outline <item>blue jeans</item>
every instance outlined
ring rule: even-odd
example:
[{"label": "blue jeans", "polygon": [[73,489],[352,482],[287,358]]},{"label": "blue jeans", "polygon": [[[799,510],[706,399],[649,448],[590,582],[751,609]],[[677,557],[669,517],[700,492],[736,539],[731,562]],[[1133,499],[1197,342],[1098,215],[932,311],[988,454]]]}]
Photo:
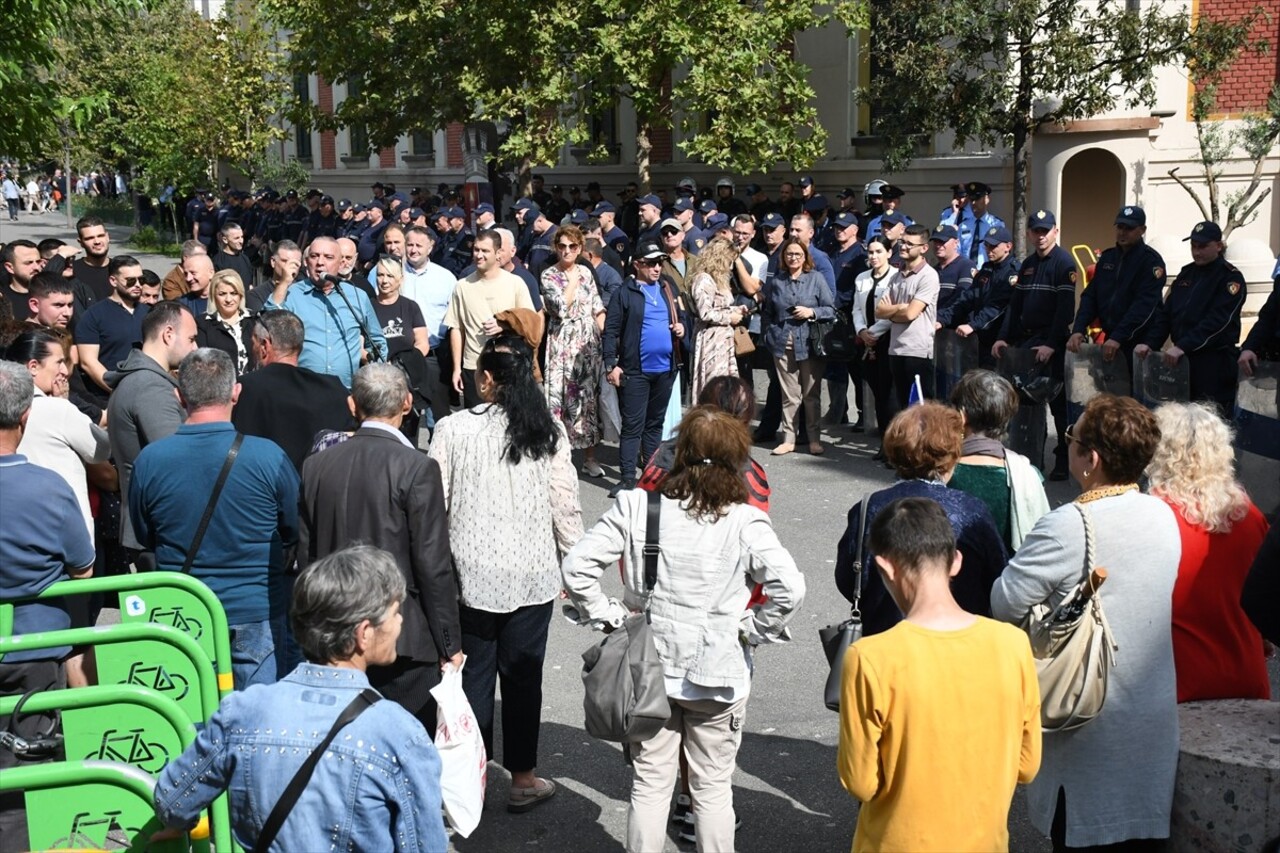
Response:
[{"label": "blue jeans", "polygon": [[276,642],[273,636],[271,620],[230,626],[230,640],[234,686],[236,690],[243,690],[254,684],[274,684],[277,680]]},{"label": "blue jeans", "polygon": [[620,412],[622,422],[619,449],[620,481],[631,485],[636,482],[636,470],[637,450],[641,455],[641,470],[656,451],[661,441],[664,421],[675,376],[674,372],[645,373],[628,371],[623,374],[623,381],[618,391]]}]

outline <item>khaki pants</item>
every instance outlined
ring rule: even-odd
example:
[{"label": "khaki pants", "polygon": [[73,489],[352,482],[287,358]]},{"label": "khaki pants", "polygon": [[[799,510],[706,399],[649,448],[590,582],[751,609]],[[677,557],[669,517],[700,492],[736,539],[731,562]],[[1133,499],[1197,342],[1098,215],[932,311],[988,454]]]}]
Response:
[{"label": "khaki pants", "polygon": [[627,828],[627,850],[631,853],[650,853],[664,849],[671,796],[678,772],[678,753],[682,743],[688,763],[698,852],[705,853],[734,850],[735,837],[731,782],[743,729],[746,699],[730,704],[707,700],[689,701],[671,699],[672,714],[664,728],[648,741],[633,747],[634,777]]},{"label": "khaki pants", "polygon": [[796,361],[794,350],[788,345],[784,358],[775,358],[778,378],[782,393],[782,426],[784,443],[794,443],[796,438],[795,421],[798,408],[802,400],[804,402],[808,436],[811,443],[820,441],[821,435],[820,403],[821,395],[821,380],[825,372],[825,361],[811,357],[802,361]]}]

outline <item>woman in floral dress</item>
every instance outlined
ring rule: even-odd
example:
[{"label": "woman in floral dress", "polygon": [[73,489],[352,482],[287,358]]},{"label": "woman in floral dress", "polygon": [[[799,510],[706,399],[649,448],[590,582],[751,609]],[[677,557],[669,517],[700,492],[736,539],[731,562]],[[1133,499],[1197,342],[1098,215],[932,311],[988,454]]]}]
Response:
[{"label": "woman in floral dress", "polygon": [[548,322],[544,385],[551,413],[564,425],[572,448],[585,451],[583,470],[590,477],[603,477],[604,471],[595,459],[595,448],[600,438],[599,389],[602,372],[601,332],[604,324],[605,310],[589,267],[578,263],[584,239],[579,227],[568,225],[557,230],[553,241],[558,262],[543,272],[540,287]]},{"label": "woman in floral dress", "polygon": [[737,251],[733,244],[722,239],[712,239],[698,257],[697,272],[692,281],[691,289],[697,317],[696,343],[690,399],[696,400],[707,382],[718,376],[738,376],[733,329],[743,321],[747,309],[733,304],[734,299],[730,283],[730,272],[737,257]]}]

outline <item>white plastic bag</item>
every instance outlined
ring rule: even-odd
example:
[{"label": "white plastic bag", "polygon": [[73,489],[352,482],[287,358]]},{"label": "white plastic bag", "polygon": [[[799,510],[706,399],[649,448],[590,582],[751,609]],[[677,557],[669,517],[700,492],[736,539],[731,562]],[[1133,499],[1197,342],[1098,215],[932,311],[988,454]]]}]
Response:
[{"label": "white plastic bag", "polygon": [[618,393],[617,389],[602,376],[600,381],[599,410],[603,440],[616,443],[620,440],[621,420]]},{"label": "white plastic bag", "polygon": [[487,757],[478,723],[463,690],[462,667],[447,666],[442,674],[442,682],[430,690],[438,705],[435,745],[441,760],[441,789],[444,806],[450,824],[464,838],[472,833],[480,821],[484,803],[487,773]]},{"label": "white plastic bag", "polygon": [[665,416],[662,437],[662,441],[668,440],[674,435],[683,415],[680,385],[680,376],[678,372],[673,375],[673,384]]}]

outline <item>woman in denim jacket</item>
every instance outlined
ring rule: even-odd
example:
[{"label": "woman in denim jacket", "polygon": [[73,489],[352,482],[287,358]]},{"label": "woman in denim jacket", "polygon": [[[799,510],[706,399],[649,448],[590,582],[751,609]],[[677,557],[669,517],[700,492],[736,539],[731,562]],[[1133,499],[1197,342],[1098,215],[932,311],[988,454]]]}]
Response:
[{"label": "woman in denim jacket", "polygon": [[811,454],[822,454],[820,405],[821,381],[825,371],[825,360],[813,357],[809,351],[809,324],[816,320],[835,320],[835,309],[832,293],[822,276],[815,269],[808,249],[796,238],[788,238],[779,249],[780,263],[776,274],[771,280],[763,313],[764,344],[774,358],[783,396],[782,411],[783,441],[773,451],[774,456],[786,454],[795,450],[795,419],[800,403],[804,402]]},{"label": "woman in denim jacket", "polygon": [[[400,607],[406,593],[404,578],[389,553],[369,546],[356,546],[335,553],[309,566],[296,581],[291,615],[294,633],[308,660],[276,684],[254,686],[227,696],[193,744],[159,774],[155,791],[156,816],[169,828],[192,828],[203,810],[224,790],[228,790],[235,842],[252,850],[273,807],[316,745],[325,737],[342,711],[368,686],[366,667],[393,663],[401,622]],[[395,702],[380,701],[367,708],[333,740],[269,849],[273,850],[358,849],[388,851],[445,851],[448,844],[441,813],[440,759],[428,733],[416,719]]]}]

